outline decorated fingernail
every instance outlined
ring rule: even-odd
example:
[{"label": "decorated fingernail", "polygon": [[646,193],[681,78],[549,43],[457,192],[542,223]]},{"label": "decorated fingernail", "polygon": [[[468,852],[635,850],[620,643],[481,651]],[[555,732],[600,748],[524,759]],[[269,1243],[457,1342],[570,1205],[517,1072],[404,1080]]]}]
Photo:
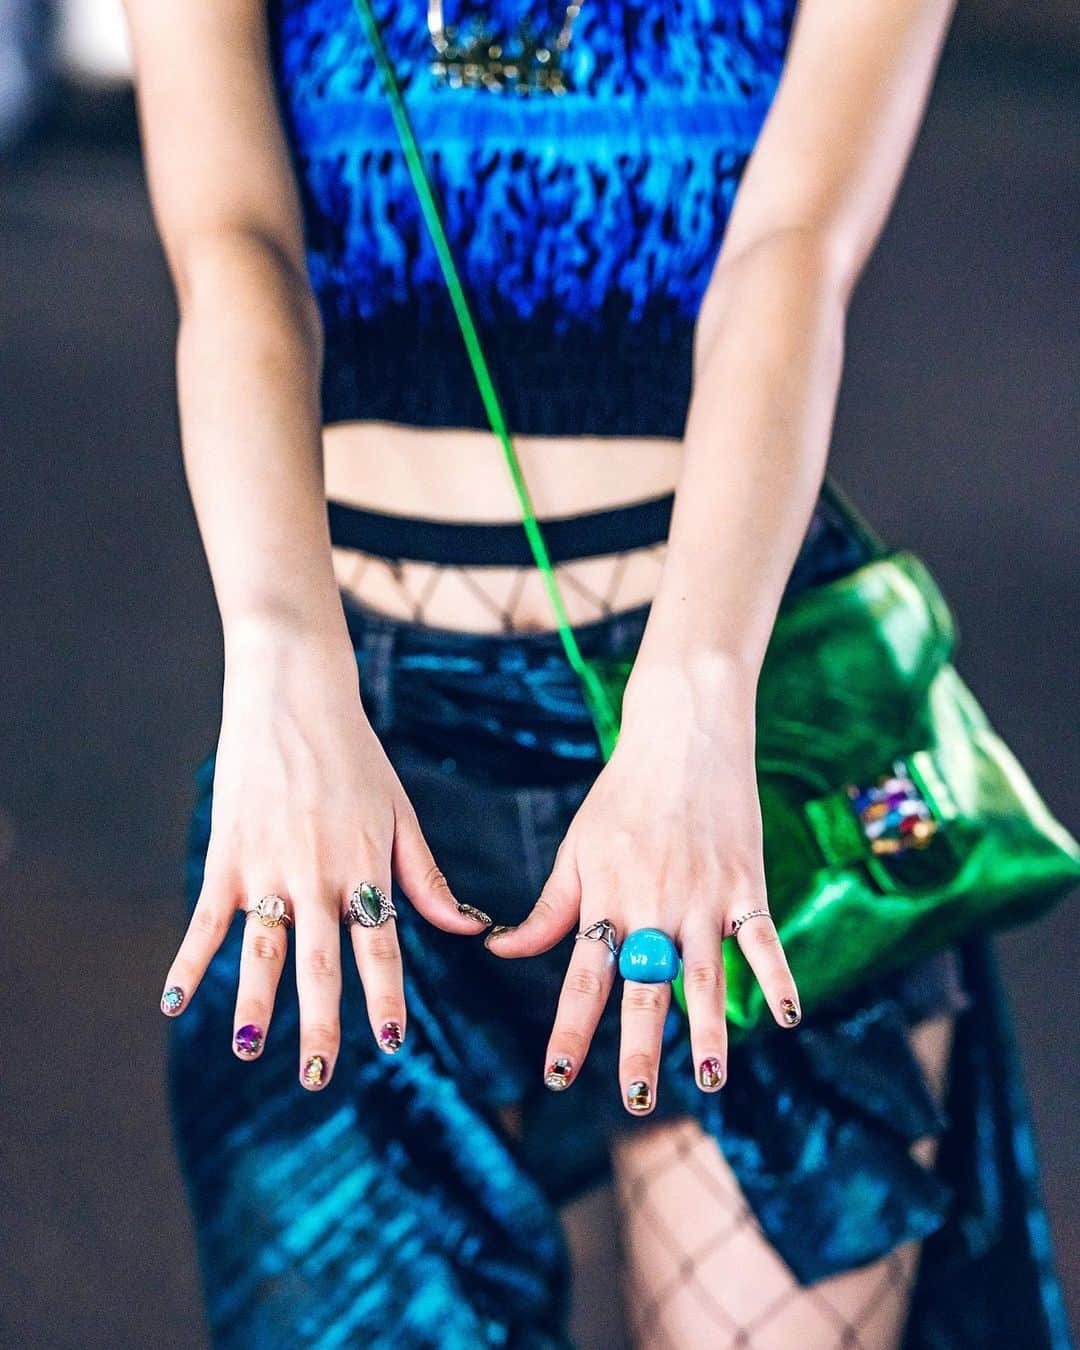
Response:
[{"label": "decorated fingernail", "polygon": [[707,1057],[700,1062],[698,1073],[698,1083],[704,1089],[711,1090],[719,1087],[723,1081],[723,1068],[719,1059],[715,1057]]},{"label": "decorated fingernail", "polygon": [[317,1089],[323,1086],[326,1078],[327,1066],[325,1059],[319,1055],[312,1055],[306,1062],[302,1071],[301,1080],[305,1088],[312,1089]]},{"label": "decorated fingernail", "polygon": [[552,1091],[563,1091],[569,1086],[573,1075],[573,1067],[569,1058],[561,1056],[555,1058],[548,1066],[544,1078],[545,1086]]},{"label": "decorated fingernail", "polygon": [[630,1083],[626,1091],[626,1103],[630,1110],[636,1112],[646,1112],[650,1110],[652,1105],[652,1091],[650,1085],[645,1080],[636,1080]]},{"label": "decorated fingernail", "polygon": [[378,1035],[378,1044],[383,1051],[390,1054],[396,1053],[401,1047],[403,1040],[402,1028],[396,1021],[386,1021],[380,1028]]},{"label": "decorated fingernail", "polygon": [[237,1054],[245,1058],[254,1058],[260,1053],[264,1039],[264,1032],[262,1028],[253,1024],[248,1024],[238,1029],[234,1036],[234,1047]]},{"label": "decorated fingernail", "polygon": [[492,921],[489,915],[480,909],[465,902],[457,901],[456,905],[458,913],[478,923],[485,925],[491,925]]},{"label": "decorated fingernail", "polygon": [[498,925],[494,925],[486,935],[483,940],[485,946],[489,947],[492,939],[509,932],[513,931],[517,926]]},{"label": "decorated fingernail", "polygon": [[160,1004],[161,1011],[167,1016],[175,1016],[181,1009],[185,1000],[184,990],[177,986],[171,986],[164,991],[161,997]]},{"label": "decorated fingernail", "polygon": [[786,1024],[790,1026],[797,1025],[802,1017],[795,1001],[789,998],[784,998],[780,1000],[780,1008],[783,1019]]}]

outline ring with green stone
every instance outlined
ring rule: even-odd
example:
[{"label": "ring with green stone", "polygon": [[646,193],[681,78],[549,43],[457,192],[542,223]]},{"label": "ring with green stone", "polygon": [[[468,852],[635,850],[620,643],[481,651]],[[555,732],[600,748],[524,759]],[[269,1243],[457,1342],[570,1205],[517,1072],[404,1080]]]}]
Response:
[{"label": "ring with green stone", "polygon": [[372,883],[364,882],[357,886],[351,893],[343,921],[348,928],[355,924],[370,928],[379,927],[389,919],[397,917],[397,911],[393,903],[380,888]]}]

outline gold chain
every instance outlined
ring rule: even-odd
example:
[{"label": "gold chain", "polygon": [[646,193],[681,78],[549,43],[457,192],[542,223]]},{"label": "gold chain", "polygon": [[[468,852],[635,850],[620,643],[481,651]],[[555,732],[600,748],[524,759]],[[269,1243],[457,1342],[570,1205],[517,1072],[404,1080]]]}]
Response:
[{"label": "gold chain", "polygon": [[470,32],[459,38],[456,27],[447,27],[444,21],[443,0],[428,0],[427,23],[436,54],[431,63],[432,72],[451,87],[483,87],[493,90],[529,94],[536,92],[567,93],[567,73],[562,59],[570,43],[574,22],[581,8],[580,0],[572,0],[566,5],[561,29],[552,41],[541,40],[524,22],[519,24],[517,45],[511,50],[481,21],[475,21]]}]

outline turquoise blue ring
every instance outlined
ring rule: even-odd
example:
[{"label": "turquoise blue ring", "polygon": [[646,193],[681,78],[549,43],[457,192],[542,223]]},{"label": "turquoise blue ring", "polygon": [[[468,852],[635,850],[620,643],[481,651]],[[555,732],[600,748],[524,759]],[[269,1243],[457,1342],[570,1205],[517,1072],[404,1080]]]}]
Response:
[{"label": "turquoise blue ring", "polygon": [[661,930],[654,928],[642,928],[630,933],[623,942],[619,954],[619,973],[625,979],[645,983],[669,983],[676,978],[680,965],[679,952],[672,938]]}]

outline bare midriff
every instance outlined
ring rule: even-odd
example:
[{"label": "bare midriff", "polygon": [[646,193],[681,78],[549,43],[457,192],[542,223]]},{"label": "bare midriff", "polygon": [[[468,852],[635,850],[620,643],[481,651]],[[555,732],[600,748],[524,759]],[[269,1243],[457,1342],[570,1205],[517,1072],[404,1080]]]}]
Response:
[{"label": "bare midriff", "polygon": [[[324,427],[324,457],[327,498],[372,511],[440,521],[479,523],[520,522],[521,516],[501,447],[491,432],[468,428],[419,428],[395,423],[358,421]],[[358,603],[377,612],[437,627],[479,632],[544,630],[554,626],[551,604],[535,568],[462,567],[404,561],[399,564],[352,549],[334,547],[334,568],[339,584]],[[518,435],[513,438],[539,519],[612,509],[669,493],[676,483],[683,446],[677,438]],[[571,622],[577,624],[643,605],[653,598],[665,548],[660,545],[560,564],[556,571]]]}]

